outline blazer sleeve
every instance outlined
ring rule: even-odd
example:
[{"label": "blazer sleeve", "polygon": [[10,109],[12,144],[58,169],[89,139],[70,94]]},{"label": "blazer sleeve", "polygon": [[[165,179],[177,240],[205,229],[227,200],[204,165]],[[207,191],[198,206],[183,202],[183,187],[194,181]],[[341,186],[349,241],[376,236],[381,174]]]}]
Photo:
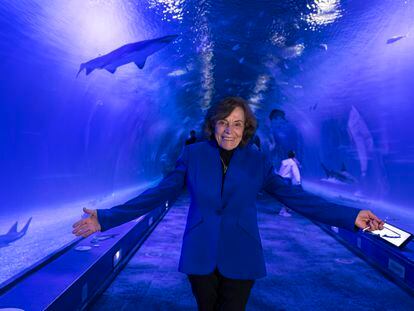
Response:
[{"label": "blazer sleeve", "polygon": [[267,160],[264,166],[264,178],[263,189],[274,197],[288,207],[310,219],[330,225],[350,230],[356,230],[355,221],[360,209],[336,204],[329,202],[322,198],[304,191],[301,185],[293,186],[284,182],[283,178],[275,173],[272,165]]},{"label": "blazer sleeve", "polygon": [[98,220],[101,226],[101,231],[105,231],[113,227],[118,226],[141,216],[149,212],[162,204],[168,200],[175,198],[181,191],[185,184],[186,175],[188,163],[188,147],[185,147],[177,162],[174,170],[164,178],[161,181],[158,185],[145,191],[138,196],[121,205],[115,206],[109,209],[98,209],[97,212]]}]

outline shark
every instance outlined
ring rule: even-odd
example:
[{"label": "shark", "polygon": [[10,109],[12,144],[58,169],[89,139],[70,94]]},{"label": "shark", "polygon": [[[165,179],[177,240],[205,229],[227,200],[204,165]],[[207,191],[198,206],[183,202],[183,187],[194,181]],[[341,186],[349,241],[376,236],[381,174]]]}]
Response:
[{"label": "shark", "polygon": [[357,153],[360,166],[361,175],[365,175],[368,169],[368,161],[372,156],[374,149],[374,140],[370,130],[369,129],[367,124],[362,116],[356,108],[356,107],[352,105],[348,120],[347,126],[347,130],[352,142],[354,143]]},{"label": "shark", "polygon": [[4,247],[9,245],[9,243],[13,242],[23,237],[26,233],[31,222],[32,218],[31,216],[30,218],[24,226],[20,231],[17,231],[17,228],[18,222],[16,221],[5,235],[0,235],[0,247]]},{"label": "shark", "polygon": [[390,38],[386,41],[387,44],[391,44],[396,42],[402,39],[407,37],[407,35],[401,35],[397,36],[394,36]]},{"label": "shark", "polygon": [[115,73],[118,67],[133,62],[139,69],[143,69],[146,61],[147,57],[165,47],[176,39],[179,35],[169,35],[158,38],[131,43],[122,46],[106,54],[90,60],[84,63],[81,63],[79,70],[76,77],[84,70],[85,70],[87,76],[93,71],[97,69],[104,69],[111,73]]},{"label": "shark", "polygon": [[341,171],[337,171],[327,168],[322,162],[321,165],[322,167],[325,172],[327,179],[332,180],[338,181],[342,183],[352,184],[357,182],[357,179],[350,174],[346,169],[345,165],[343,163],[342,166]]}]

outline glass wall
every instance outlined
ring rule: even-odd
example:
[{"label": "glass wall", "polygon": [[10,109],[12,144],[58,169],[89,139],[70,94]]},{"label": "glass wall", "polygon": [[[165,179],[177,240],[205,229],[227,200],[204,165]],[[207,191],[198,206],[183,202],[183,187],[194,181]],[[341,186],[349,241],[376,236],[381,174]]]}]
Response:
[{"label": "glass wall", "polygon": [[[0,166],[1,170],[0,247],[0,283],[73,240],[71,224],[80,217],[82,207],[105,208],[125,201],[155,182],[171,169],[191,129],[195,129],[199,138],[204,114],[214,101],[228,95],[247,97],[259,119],[259,132],[263,152],[273,152],[275,135],[284,135],[285,130],[293,133],[288,140],[301,162],[304,184],[308,189],[346,203],[373,207],[383,217],[391,217],[400,225],[407,226],[412,212],[411,184],[414,180],[414,140],[411,129],[414,107],[411,102],[414,94],[413,26],[414,5],[413,1],[341,1],[337,0],[257,1],[250,2],[197,0],[97,1],[8,0],[0,2]],[[122,54],[111,54],[107,63],[98,62],[107,54],[126,44],[167,36],[179,35],[173,42],[152,41],[137,46],[129,59],[121,61]],[[27,234],[15,240],[11,238],[16,220],[18,232],[28,223]],[[284,112],[283,121],[269,120],[273,108]]]}]

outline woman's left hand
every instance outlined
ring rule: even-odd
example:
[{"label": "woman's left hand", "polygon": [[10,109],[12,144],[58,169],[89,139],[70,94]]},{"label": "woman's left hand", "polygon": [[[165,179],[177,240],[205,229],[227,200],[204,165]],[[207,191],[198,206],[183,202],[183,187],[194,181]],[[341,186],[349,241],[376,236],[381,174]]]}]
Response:
[{"label": "woman's left hand", "polygon": [[358,215],[355,221],[355,225],[360,229],[370,231],[381,230],[383,229],[384,221],[380,220],[377,216],[370,211],[368,210],[361,210]]}]

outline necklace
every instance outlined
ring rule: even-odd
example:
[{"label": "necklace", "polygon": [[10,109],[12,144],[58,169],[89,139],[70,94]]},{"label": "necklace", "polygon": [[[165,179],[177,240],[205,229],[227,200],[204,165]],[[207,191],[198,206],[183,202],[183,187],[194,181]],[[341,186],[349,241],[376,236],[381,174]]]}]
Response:
[{"label": "necklace", "polygon": [[225,163],[221,156],[220,155],[220,159],[223,165],[223,171],[225,175],[228,167]]}]

